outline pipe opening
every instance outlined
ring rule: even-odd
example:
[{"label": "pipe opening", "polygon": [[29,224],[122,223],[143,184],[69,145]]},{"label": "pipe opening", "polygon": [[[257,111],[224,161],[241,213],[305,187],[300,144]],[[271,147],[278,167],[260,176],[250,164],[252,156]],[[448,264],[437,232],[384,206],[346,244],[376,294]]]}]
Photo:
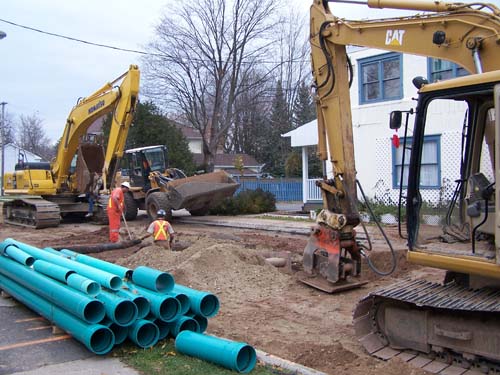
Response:
[{"label": "pipe opening", "polygon": [[199,331],[197,332],[201,333],[205,332],[208,326],[208,319],[205,317],[197,315],[196,315],[192,318],[195,319],[199,326]]},{"label": "pipe opening", "polygon": [[246,373],[251,371],[255,367],[256,361],[256,353],[253,347],[249,345],[244,345],[239,351],[237,355],[236,362],[236,370],[239,372]]},{"label": "pipe opening", "polygon": [[126,339],[128,335],[128,327],[124,327],[114,323],[111,323],[109,327],[112,331],[115,337],[115,345],[118,345],[123,343]]},{"label": "pipe opening", "polygon": [[176,298],[172,297],[169,297],[164,299],[161,303],[159,310],[160,315],[159,313],[161,319],[168,322],[174,320],[176,317],[180,312],[180,307],[181,309],[180,303]]},{"label": "pipe opening", "polygon": [[116,276],[113,276],[109,281],[109,288],[113,290],[118,290],[120,289],[122,285],[122,281],[120,277]]},{"label": "pipe opening", "polygon": [[172,290],[174,286],[174,280],[173,276],[167,273],[161,273],[156,279],[156,285],[155,283],[156,289],[157,291],[162,293],[167,292]]},{"label": "pipe opening", "polygon": [[35,260],[35,258],[31,256],[30,256],[25,259],[25,265],[30,267],[34,264]]},{"label": "pipe opening", "polygon": [[92,282],[94,281],[87,283],[85,290],[86,292],[89,296],[96,296],[101,290],[101,289],[100,285],[96,282]]},{"label": "pipe opening", "polygon": [[136,334],[136,344],[142,348],[148,348],[155,345],[157,343],[159,336],[159,328],[152,322],[146,322],[139,327]]},{"label": "pipe opening", "polygon": [[212,294],[206,294],[202,299],[200,305],[200,309],[201,315],[208,318],[216,315],[219,309],[219,302],[218,298],[214,295]]},{"label": "pipe opening", "polygon": [[83,316],[86,321],[92,324],[98,323],[99,322],[103,320],[105,316],[105,310],[104,306],[102,302],[98,300],[93,300],[86,304],[86,305],[83,312]]},{"label": "pipe opening", "polygon": [[115,309],[114,314],[114,321],[118,324],[124,326],[128,326],[132,324],[137,318],[138,311],[136,305],[132,302],[128,300],[123,300],[118,303]]},{"label": "pipe opening", "polygon": [[199,327],[198,323],[194,319],[186,317],[187,318],[183,320],[179,326],[178,330],[179,334],[181,331],[186,331],[199,332]]},{"label": "pipe opening", "polygon": [[157,319],[153,321],[158,328],[159,330],[159,335],[158,340],[160,340],[164,339],[169,335],[170,331],[170,325],[160,319]]},{"label": "pipe opening", "polygon": [[133,302],[136,306],[138,310],[138,315],[137,319],[142,319],[146,317],[149,314],[150,310],[150,304],[146,297],[140,296],[138,296],[133,299]]},{"label": "pipe opening", "polygon": [[186,294],[182,293],[178,293],[175,297],[180,303],[181,307],[180,314],[184,315],[189,311],[190,307],[190,302],[189,298]]},{"label": "pipe opening", "polygon": [[93,352],[97,354],[105,354],[109,352],[112,348],[115,342],[114,335],[110,329],[106,327],[102,327],[93,332],[89,342],[89,349]]}]

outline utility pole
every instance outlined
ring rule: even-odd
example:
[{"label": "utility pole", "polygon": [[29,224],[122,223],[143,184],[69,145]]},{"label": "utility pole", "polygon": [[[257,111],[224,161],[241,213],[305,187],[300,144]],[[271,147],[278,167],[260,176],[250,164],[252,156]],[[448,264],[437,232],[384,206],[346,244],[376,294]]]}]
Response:
[{"label": "utility pole", "polygon": [[2,107],[1,116],[1,127],[0,131],[1,143],[1,167],[0,171],[1,179],[1,196],[4,196],[4,168],[5,162],[4,164],[5,152],[5,105],[7,105],[7,102],[1,102],[0,105]]}]

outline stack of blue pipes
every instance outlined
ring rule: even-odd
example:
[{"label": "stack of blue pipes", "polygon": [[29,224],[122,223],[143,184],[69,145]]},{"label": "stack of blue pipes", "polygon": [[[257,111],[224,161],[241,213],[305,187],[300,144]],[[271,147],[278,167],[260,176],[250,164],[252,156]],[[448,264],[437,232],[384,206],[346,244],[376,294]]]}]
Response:
[{"label": "stack of blue pipes", "polygon": [[80,341],[87,349],[96,354],[105,354],[128,339],[141,348],[150,348],[160,340],[174,336],[177,351],[209,361],[241,373],[249,373],[256,365],[256,354],[253,347],[243,342],[236,342],[204,334],[208,324],[208,319],[216,315],[219,309],[219,299],[213,294],[176,284],[171,274],[145,266],[139,266],[134,270],[69,250],[57,251],[51,248],[38,248],[9,238],[0,243],[0,288],[19,301]]}]

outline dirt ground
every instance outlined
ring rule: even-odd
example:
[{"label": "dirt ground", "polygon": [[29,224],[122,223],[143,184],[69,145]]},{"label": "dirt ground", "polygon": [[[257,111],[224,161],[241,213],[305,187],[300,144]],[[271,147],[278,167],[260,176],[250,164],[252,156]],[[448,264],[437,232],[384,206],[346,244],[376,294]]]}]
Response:
[{"label": "dirt ground", "polygon": [[[405,278],[423,277],[434,280],[441,280],[442,274],[438,271],[407,264],[405,257],[403,240],[397,240],[397,228],[388,228],[388,233],[397,251],[399,269],[390,277],[378,277],[365,266],[361,279],[369,281],[366,286],[339,294],[329,295],[302,284],[297,280],[294,272],[290,274],[267,263],[262,255],[274,251],[291,251],[294,271],[300,268],[300,258],[308,236],[202,225],[184,224],[174,221],[173,225],[177,234],[178,248],[185,248],[181,251],[170,252],[152,245],[150,241],[128,249],[109,251],[90,255],[133,268],[141,264],[171,272],[178,283],[199,289],[213,292],[220,298],[221,306],[219,314],[209,321],[208,333],[236,340],[245,341],[266,352],[332,374],[378,374],[382,375],[421,374],[426,373],[396,359],[385,362],[370,357],[356,340],[352,323],[352,312],[357,301],[373,290]],[[66,246],[107,242],[107,228],[81,222],[39,230],[0,225],[0,240],[10,237],[39,247]],[[380,236],[374,235],[373,259],[380,268],[389,267],[390,255]],[[148,223],[146,217],[129,223],[132,234],[141,234]]]}]

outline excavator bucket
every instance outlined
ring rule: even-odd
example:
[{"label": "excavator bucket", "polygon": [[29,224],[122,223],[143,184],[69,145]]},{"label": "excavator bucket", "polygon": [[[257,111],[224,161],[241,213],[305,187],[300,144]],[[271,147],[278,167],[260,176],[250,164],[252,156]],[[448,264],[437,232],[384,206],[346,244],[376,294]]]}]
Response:
[{"label": "excavator bucket", "polygon": [[210,173],[172,180],[164,186],[169,196],[169,202],[173,210],[184,208],[191,212],[191,214],[198,215],[206,214],[209,209],[221,202],[224,198],[232,196],[240,185],[232,179],[230,175],[223,171]]},{"label": "excavator bucket", "polygon": [[104,163],[104,150],[101,144],[93,143],[82,143],[78,146],[76,167],[75,171],[76,175],[76,189],[80,192],[86,192],[91,184],[92,184],[94,173],[101,173]]}]

